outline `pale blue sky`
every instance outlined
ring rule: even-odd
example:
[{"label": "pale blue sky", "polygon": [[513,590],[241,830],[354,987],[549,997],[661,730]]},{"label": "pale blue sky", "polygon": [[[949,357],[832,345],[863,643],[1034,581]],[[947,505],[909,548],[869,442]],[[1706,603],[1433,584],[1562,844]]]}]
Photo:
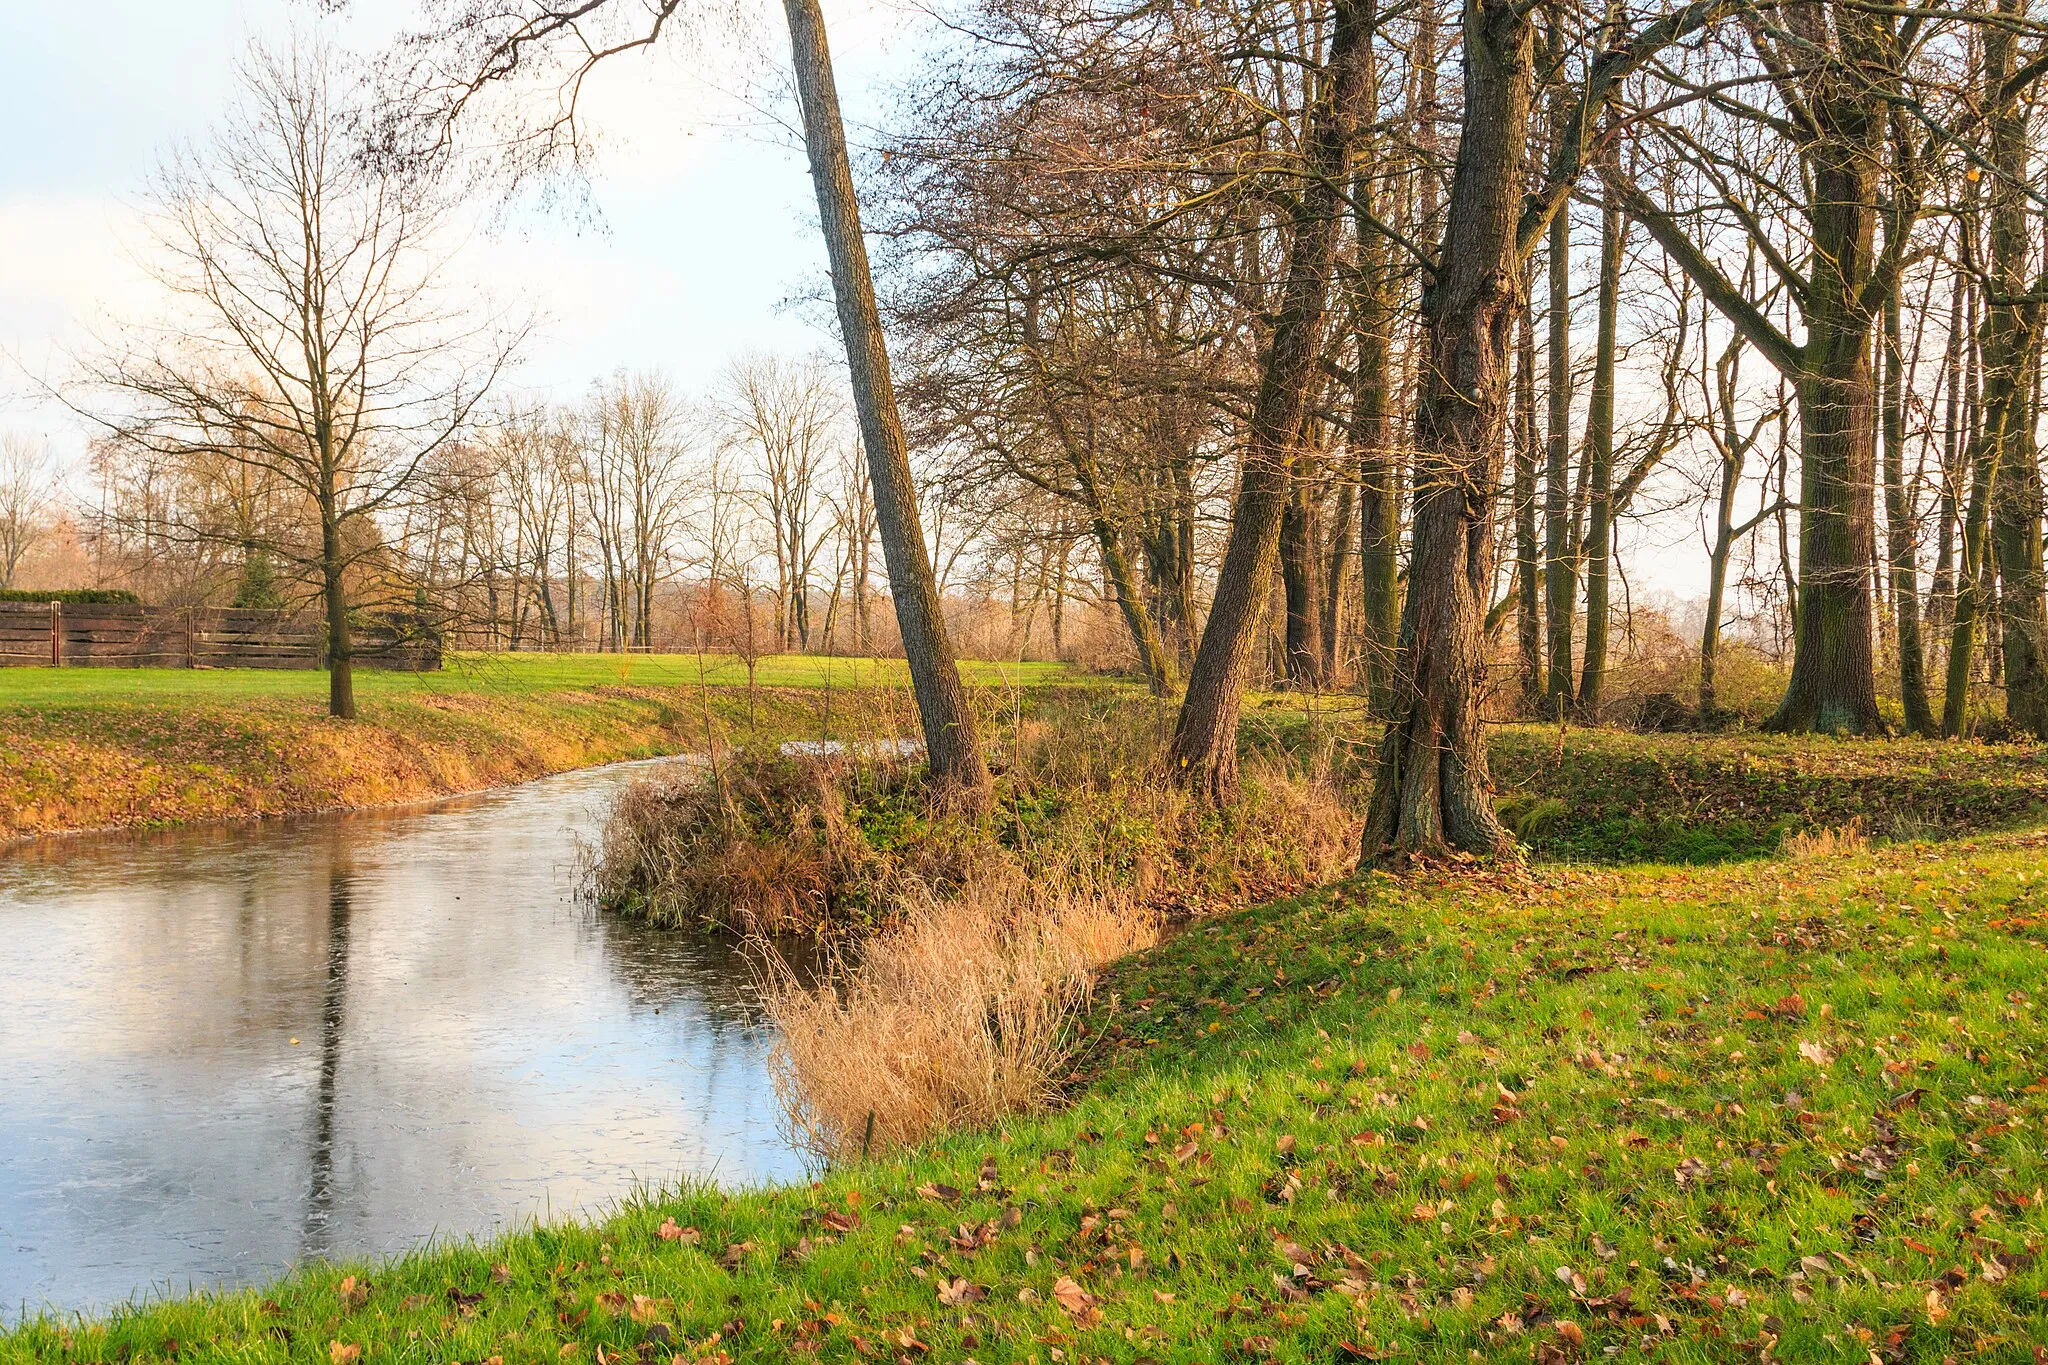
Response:
[{"label": "pale blue sky", "polygon": [[[664,368],[693,390],[705,388],[732,353],[750,347],[809,350],[826,339],[781,303],[823,276],[809,181],[800,153],[732,90],[759,85],[749,52],[780,58],[785,37],[778,5],[760,5],[735,47],[626,59],[593,91],[607,145],[593,188],[601,229],[527,212],[470,244],[467,267],[496,294],[530,300],[549,318],[518,378],[522,386],[574,397],[590,379],[619,366]],[[0,345],[30,369],[56,377],[62,352],[124,317],[146,315],[154,296],[134,267],[141,189],[161,153],[177,139],[201,137],[228,97],[234,59],[250,38],[316,22],[315,6],[294,0],[107,0],[87,6],[60,3],[0,5],[0,125],[17,131],[0,157]],[[849,117],[873,110],[912,49],[905,15],[871,0],[827,0]],[[82,437],[72,422],[35,399],[13,365],[0,384],[0,425],[46,432],[61,454],[76,451]],[[370,49],[414,11],[412,0],[357,0],[327,31],[342,45]]]}]

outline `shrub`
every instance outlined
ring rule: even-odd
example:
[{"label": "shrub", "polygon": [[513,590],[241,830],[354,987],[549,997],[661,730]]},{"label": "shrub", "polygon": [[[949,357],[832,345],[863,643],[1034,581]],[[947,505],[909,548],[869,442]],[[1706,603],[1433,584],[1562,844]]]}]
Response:
[{"label": "shrub", "polygon": [[1128,892],[1148,910],[1178,916],[1289,891],[1333,875],[1355,850],[1356,827],[1331,781],[1300,766],[1285,752],[1253,756],[1247,763],[1244,796],[1227,810],[1214,810],[1165,783],[1152,769],[1159,741],[1149,703],[1076,691],[1015,719],[996,743],[996,795],[989,813],[973,818],[934,808],[922,771],[912,764],[838,756],[804,761],[761,752],[730,753],[679,778],[645,779],[623,792],[608,820],[587,883],[600,905],[670,926],[709,927],[747,935],[866,933],[900,915],[907,897],[949,898],[971,879],[1004,871],[1087,895]]},{"label": "shrub", "polygon": [[69,605],[140,604],[140,598],[131,591],[120,589],[0,589],[0,602],[48,603],[53,601]]}]

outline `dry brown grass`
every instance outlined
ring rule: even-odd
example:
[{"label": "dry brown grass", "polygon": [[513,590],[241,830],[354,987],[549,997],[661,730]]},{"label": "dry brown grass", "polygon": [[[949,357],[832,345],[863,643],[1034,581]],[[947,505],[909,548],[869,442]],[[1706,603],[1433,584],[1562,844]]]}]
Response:
[{"label": "dry brown grass", "polygon": [[1076,1024],[1089,999],[1096,968],[1157,941],[1162,920],[1127,896],[1070,895],[1004,875],[971,882],[949,900],[918,895],[897,922],[827,968],[821,981],[807,985],[766,949],[768,1010],[782,1035],[771,1062],[778,1096],[796,1140],[823,1163],[915,1144],[945,1129],[989,1123],[1006,1114],[1038,1112],[1055,1102],[1074,1053]]},{"label": "dry brown grass", "polygon": [[[715,925],[760,939],[770,1011],[783,1036],[775,1061],[776,1086],[795,1137],[823,1162],[910,1145],[947,1130],[1050,1105],[1075,1058],[1075,1027],[1098,967],[1154,942],[1167,921],[1286,893],[1342,873],[1356,850],[1357,828],[1323,762],[1303,762],[1285,751],[1248,758],[1242,798],[1217,811],[1158,777],[1162,721],[1149,704],[1081,694],[1045,699],[991,727],[998,780],[993,811],[974,817],[934,807],[915,765],[795,762],[768,754],[731,755],[715,775],[627,792],[608,825],[591,884],[601,903],[673,925]],[[783,966],[766,939],[795,931],[841,944],[820,978],[805,980]]]},{"label": "dry brown grass", "polygon": [[1869,852],[1870,845],[1861,817],[1854,817],[1838,827],[1796,832],[1787,836],[1782,845],[1784,854],[1789,858],[1800,859]]}]

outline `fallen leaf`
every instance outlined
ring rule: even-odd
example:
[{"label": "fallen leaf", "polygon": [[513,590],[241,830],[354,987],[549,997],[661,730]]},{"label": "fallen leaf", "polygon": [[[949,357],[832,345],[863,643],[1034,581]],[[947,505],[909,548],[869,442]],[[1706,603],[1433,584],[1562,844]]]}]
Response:
[{"label": "fallen leaf", "polygon": [[678,1242],[687,1245],[697,1245],[701,1239],[701,1235],[696,1227],[679,1227],[672,1217],[666,1218],[656,1233],[662,1240]]},{"label": "fallen leaf", "polygon": [[1052,1291],[1055,1299],[1065,1311],[1083,1326],[1093,1325],[1101,1320],[1098,1298],[1086,1291],[1072,1277],[1062,1276],[1056,1280]]},{"label": "fallen leaf", "polygon": [[329,1355],[332,1365],[352,1365],[361,1358],[362,1348],[359,1344],[347,1344],[337,1340],[331,1340],[329,1348]]},{"label": "fallen leaf", "polygon": [[937,1290],[937,1296],[940,1303],[947,1306],[958,1306],[983,1301],[987,1296],[987,1288],[970,1283],[964,1276],[950,1281],[941,1278]]},{"label": "fallen leaf", "polygon": [[1835,1054],[1822,1043],[1815,1041],[1802,1041],[1798,1048],[1799,1056],[1817,1066],[1824,1067],[1835,1061]]}]

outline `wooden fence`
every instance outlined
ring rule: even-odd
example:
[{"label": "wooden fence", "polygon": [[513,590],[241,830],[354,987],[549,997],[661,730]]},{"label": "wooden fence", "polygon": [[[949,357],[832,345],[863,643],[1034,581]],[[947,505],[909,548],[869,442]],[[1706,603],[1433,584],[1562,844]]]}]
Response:
[{"label": "wooden fence", "polygon": [[[244,609],[172,608],[127,604],[84,604],[0,602],[0,666],[318,669],[324,666],[322,627],[280,611]],[[428,672],[441,667],[440,646],[433,638],[403,638],[389,626],[370,626],[354,642],[354,662],[366,667]]]}]

